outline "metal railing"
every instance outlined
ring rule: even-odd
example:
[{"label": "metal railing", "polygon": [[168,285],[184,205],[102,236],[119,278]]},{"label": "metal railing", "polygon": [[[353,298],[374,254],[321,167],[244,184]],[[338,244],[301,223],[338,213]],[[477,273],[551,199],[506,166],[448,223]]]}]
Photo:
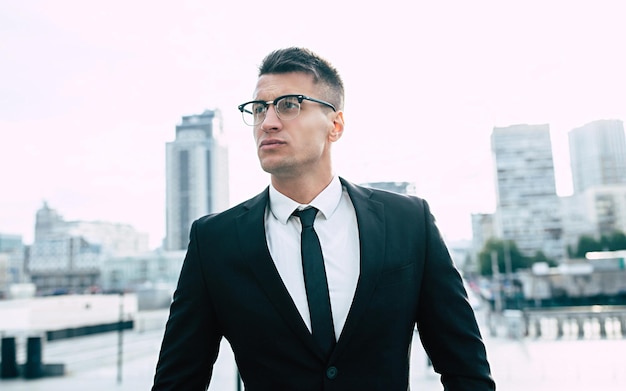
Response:
[{"label": "metal railing", "polygon": [[552,307],[546,308],[527,308],[521,311],[523,321],[524,335],[538,337],[552,337],[557,339],[566,337],[582,339],[589,338],[621,338],[626,337],[626,305],[592,305],[587,306]]}]

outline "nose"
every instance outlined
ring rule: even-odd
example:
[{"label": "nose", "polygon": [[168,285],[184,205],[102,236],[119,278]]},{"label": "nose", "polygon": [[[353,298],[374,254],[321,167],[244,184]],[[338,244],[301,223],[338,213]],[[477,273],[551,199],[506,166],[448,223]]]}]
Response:
[{"label": "nose", "polygon": [[270,108],[268,106],[264,120],[260,124],[262,131],[266,132],[279,131],[282,126],[282,123],[276,112],[276,107],[272,104]]}]

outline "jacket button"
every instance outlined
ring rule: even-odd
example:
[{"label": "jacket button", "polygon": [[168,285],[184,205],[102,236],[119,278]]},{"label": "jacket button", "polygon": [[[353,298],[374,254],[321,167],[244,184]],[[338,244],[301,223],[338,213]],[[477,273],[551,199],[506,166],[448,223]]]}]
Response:
[{"label": "jacket button", "polygon": [[326,376],[331,380],[337,377],[338,371],[336,367],[332,366],[326,370]]}]

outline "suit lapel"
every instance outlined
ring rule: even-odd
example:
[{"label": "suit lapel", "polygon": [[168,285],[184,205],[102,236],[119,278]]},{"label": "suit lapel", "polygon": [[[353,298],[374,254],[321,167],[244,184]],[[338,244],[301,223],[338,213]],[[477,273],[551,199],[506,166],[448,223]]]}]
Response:
[{"label": "suit lapel", "polygon": [[[244,211],[236,219],[238,235],[241,243],[247,243],[242,248],[244,258],[256,277],[258,283],[274,305],[276,310],[299,338],[323,360],[322,352],[315,343],[299,313],[275,266],[268,249],[264,230],[264,216],[269,197],[268,188],[265,191],[244,204]],[[356,328],[363,319],[364,312],[372,296],[382,268],[385,255],[385,221],[383,204],[370,199],[372,192],[365,188],[355,186],[341,178],[342,184],[346,187],[355,209],[359,233],[360,249],[360,273],[354,298],[333,356],[338,355],[345,346]]]},{"label": "suit lapel", "polygon": [[247,244],[241,247],[244,258],[253,272],[259,285],[270,299],[276,310],[283,318],[296,335],[300,337],[311,349],[316,351],[321,357],[322,353],[315,344],[313,339],[279,274],[269,252],[265,235],[264,216],[269,197],[268,188],[264,192],[244,203],[244,212],[236,218],[237,229],[240,242]]},{"label": "suit lapel", "polygon": [[370,301],[380,274],[385,256],[385,226],[384,207],[382,203],[370,199],[372,192],[367,189],[355,186],[341,178],[342,183],[346,188],[355,209],[359,233],[360,249],[360,273],[354,298],[334,354],[340,353],[355,329],[363,319],[364,311]]}]

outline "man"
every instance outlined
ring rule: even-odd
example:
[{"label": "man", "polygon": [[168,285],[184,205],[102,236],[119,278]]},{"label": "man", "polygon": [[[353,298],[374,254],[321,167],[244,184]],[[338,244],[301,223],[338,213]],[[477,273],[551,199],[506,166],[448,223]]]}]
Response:
[{"label": "man", "polygon": [[389,391],[407,390],[409,383],[409,352],[416,325],[424,347],[446,390],[495,390],[481,336],[460,277],[439,234],[425,200],[356,186],[334,174],[331,161],[331,147],[344,134],[343,85],[336,68],[307,49],[289,48],[270,53],[261,64],[253,101],[238,106],[247,124],[252,126],[261,168],[271,174],[271,185],[257,196],[222,213],[203,217],[192,224],[188,249],[170,311],[152,390],[205,390],[208,386],[222,336],[230,342],[246,391],[372,390]]}]

